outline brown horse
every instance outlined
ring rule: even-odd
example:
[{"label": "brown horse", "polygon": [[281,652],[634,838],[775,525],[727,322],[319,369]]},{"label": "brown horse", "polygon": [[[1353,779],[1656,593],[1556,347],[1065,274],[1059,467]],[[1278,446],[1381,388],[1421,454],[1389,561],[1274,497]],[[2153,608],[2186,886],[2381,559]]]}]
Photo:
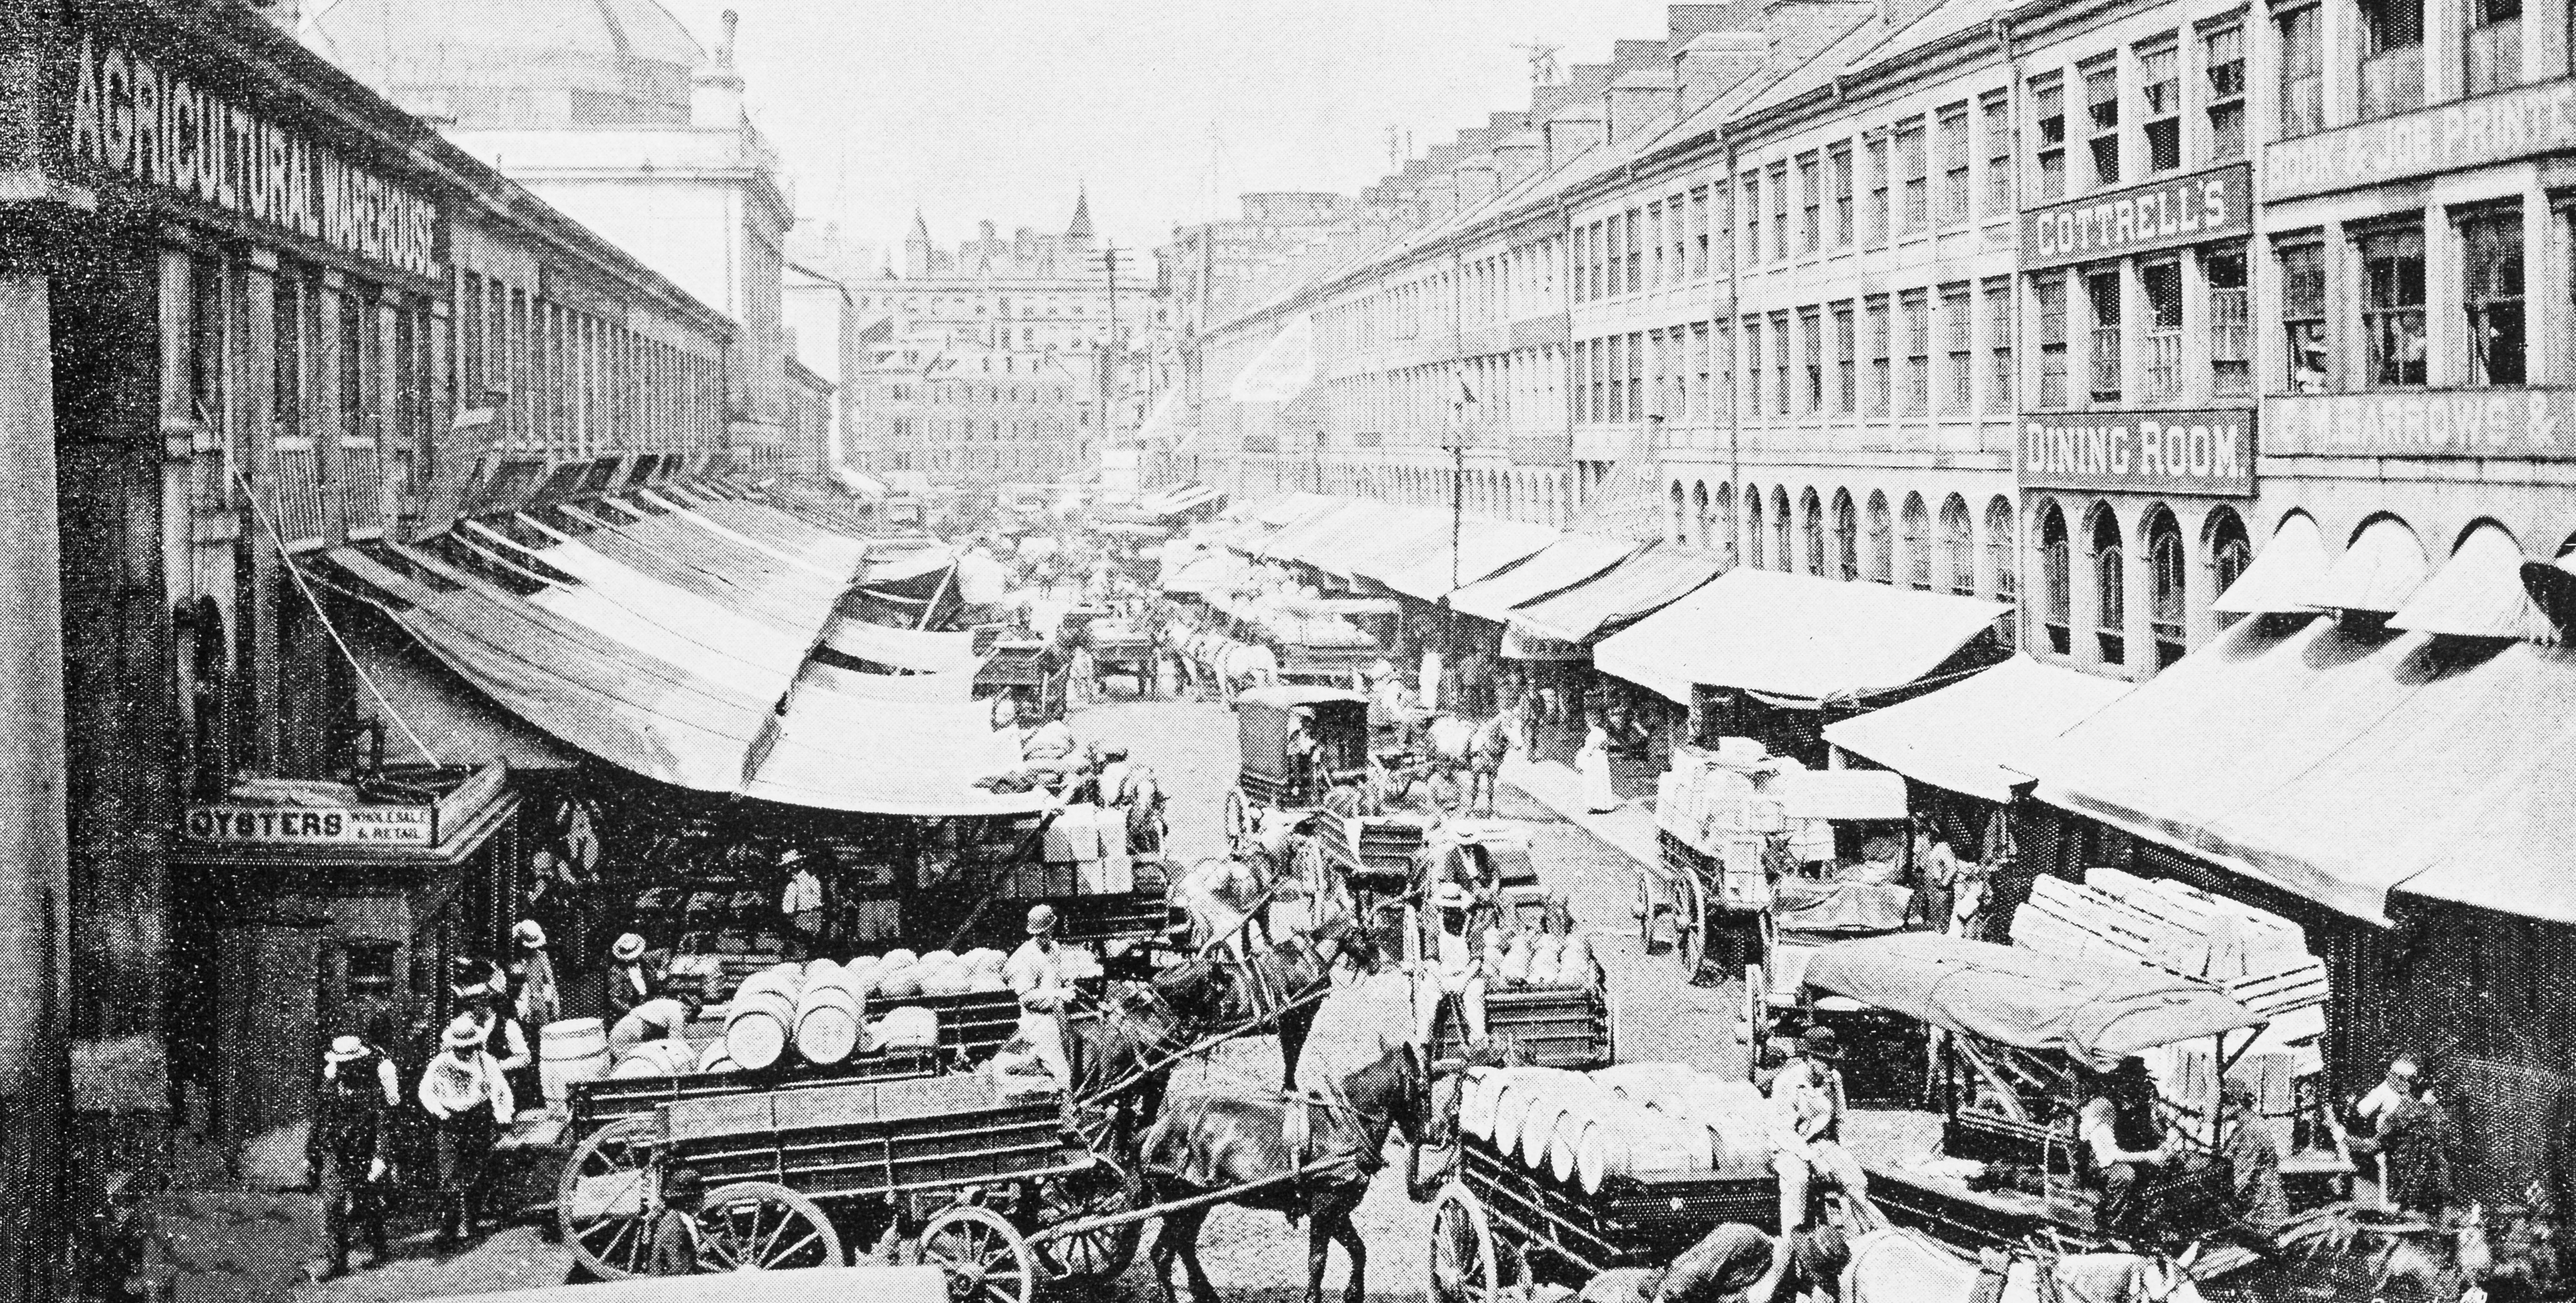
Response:
[{"label": "brown horse", "polygon": [[1076,1114],[1088,1113],[1122,1138],[1136,1134],[1158,1120],[1171,1071],[1186,1040],[1184,1021],[1151,985],[1135,982],[1112,982],[1098,1004],[1099,1017],[1068,1019],[1065,1037],[1066,1056],[1073,1076],[1067,1095]]},{"label": "brown horse", "polygon": [[[1142,1159],[1151,1202],[1168,1203],[1223,1193],[1223,1202],[1307,1218],[1309,1243],[1308,1303],[1322,1303],[1322,1283],[1331,1243],[1341,1243],[1352,1263],[1344,1303],[1363,1303],[1366,1248],[1351,1218],[1379,1167],[1391,1130],[1416,1146],[1425,1138],[1431,1104],[1423,1064],[1412,1046],[1399,1044],[1341,1082],[1340,1099],[1324,1101],[1189,1096],[1173,1100],[1143,1140]],[[1197,1254],[1197,1239],[1213,1203],[1173,1211],[1164,1216],[1151,1253],[1164,1303],[1178,1303],[1170,1269],[1177,1259],[1186,1271],[1193,1303],[1219,1303]]]},{"label": "brown horse", "polygon": [[2326,1208],[2294,1218],[2278,1237],[2277,1251],[2245,1270],[2232,1272],[2202,1287],[2212,1302],[2267,1303],[2271,1300],[2302,1296],[2334,1303],[2456,1303],[2470,1287],[2472,1270],[2485,1266],[2486,1250],[2482,1236],[2469,1231],[2444,1231],[2406,1218],[2348,1205]]},{"label": "brown horse", "polygon": [[1255,948],[1239,963],[1214,953],[1191,959],[1159,973],[1153,981],[1159,994],[1195,1035],[1259,1022],[1264,1025],[1248,1034],[1275,1031],[1280,1041],[1283,1063],[1282,1090],[1295,1091],[1298,1064],[1336,967],[1346,964],[1359,973],[1375,974],[1383,963],[1375,936],[1347,913],[1338,913],[1320,922],[1312,931],[1290,936],[1265,948]]}]

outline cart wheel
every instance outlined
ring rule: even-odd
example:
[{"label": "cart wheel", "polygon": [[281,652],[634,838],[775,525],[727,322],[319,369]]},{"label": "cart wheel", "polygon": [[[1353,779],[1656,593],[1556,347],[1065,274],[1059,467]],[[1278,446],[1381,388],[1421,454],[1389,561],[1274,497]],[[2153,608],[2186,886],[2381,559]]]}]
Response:
[{"label": "cart wheel", "polygon": [[1230,851],[1237,848],[1250,831],[1251,816],[1250,801],[1239,786],[1227,790],[1221,813],[1221,832]]},{"label": "cart wheel", "polygon": [[1636,922],[1641,948],[1648,955],[1660,953],[1655,929],[1656,911],[1653,891],[1644,873],[1640,871],[1635,880],[1635,898],[1631,912]]},{"label": "cart wheel", "polygon": [[957,1205],[937,1215],[924,1227],[919,1242],[922,1262],[947,1272],[953,1303],[1032,1303],[1038,1266],[1027,1240],[997,1213],[977,1205]]},{"label": "cart wheel", "polygon": [[1465,1186],[1452,1180],[1435,1198],[1432,1218],[1425,1303],[1496,1303],[1511,1276],[1498,1253],[1487,1209]]},{"label": "cart wheel", "polygon": [[1706,954],[1708,921],[1704,889],[1694,874],[1680,878],[1675,892],[1677,915],[1675,922],[1676,948],[1687,983],[1700,977]]},{"label": "cart wheel", "polygon": [[[1105,1161],[1067,1175],[1047,1178],[1036,1183],[1036,1226],[1047,1228],[1127,1213],[1141,1206],[1142,1193],[1138,1179]],[[1104,1284],[1119,1277],[1129,1266],[1141,1242],[1143,1221],[1130,1221],[1116,1227],[1060,1234],[1030,1245],[1049,1282],[1072,1282],[1084,1286]]]},{"label": "cart wheel", "polygon": [[623,1279],[644,1273],[650,1266],[653,1219],[660,1209],[659,1175],[653,1163],[659,1143],[658,1128],[651,1117],[631,1117],[608,1124],[580,1143],[563,1166],[557,1182],[556,1212],[562,1240],[588,1272],[604,1280]]},{"label": "cart wheel", "polygon": [[1769,976],[1763,965],[1747,964],[1743,974],[1745,991],[1738,1029],[1754,1065],[1758,1070],[1765,1040],[1769,1011]]},{"label": "cart wheel", "polygon": [[847,1260],[839,1235],[819,1204],[784,1186],[761,1180],[726,1185],[706,1196],[699,1215],[699,1262],[702,1272],[782,1270],[844,1265]]}]

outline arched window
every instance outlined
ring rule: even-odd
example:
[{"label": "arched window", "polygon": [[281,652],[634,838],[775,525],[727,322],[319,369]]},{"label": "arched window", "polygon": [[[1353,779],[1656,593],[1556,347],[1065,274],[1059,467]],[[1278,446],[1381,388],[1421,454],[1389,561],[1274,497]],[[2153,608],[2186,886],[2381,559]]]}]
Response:
[{"label": "arched window", "polygon": [[1907,580],[1909,587],[1928,592],[1933,587],[1933,566],[1928,509],[1921,495],[1909,493],[1900,512]]},{"label": "arched window", "polygon": [[2019,591],[2019,560],[2017,550],[2015,510],[2009,498],[1998,495],[1990,500],[1984,514],[1986,545],[1993,573],[1993,592],[1997,600],[2010,604],[2017,603]]},{"label": "arched window", "polygon": [[1893,583],[1893,524],[1887,499],[1883,493],[1873,492],[1868,500],[1867,513],[1868,543],[1867,576],[1872,582]]},{"label": "arched window", "polygon": [[1940,517],[1941,547],[1948,591],[1959,596],[1974,596],[1978,590],[1973,525],[1967,505],[1961,496],[1954,494],[1945,500]]},{"label": "arched window", "polygon": [[[2204,526],[2210,583],[2208,590],[2213,600],[2227,591],[2251,564],[2252,554],[2248,532],[2242,520],[2232,508],[2220,506],[2212,509]],[[2232,621],[2232,616],[2220,615],[2220,621]]]},{"label": "arched window", "polygon": [[1744,517],[1746,524],[1746,564],[1755,569],[1764,568],[1765,528],[1763,497],[1757,487],[1747,487],[1744,497]]},{"label": "arched window", "polygon": [[1679,482],[1674,482],[1670,489],[1670,513],[1666,533],[1674,542],[1686,545],[1690,542],[1688,509],[1686,491]]},{"label": "arched window", "polygon": [[1782,572],[1793,572],[1796,567],[1795,554],[1792,541],[1792,522],[1789,498],[1784,487],[1774,487],[1771,498],[1775,565]]},{"label": "arched window", "polygon": [[2059,655],[2071,655],[2071,540],[2063,511],[2056,503],[2050,502],[2042,507],[2037,529],[2041,584],[2041,619],[2049,649]]},{"label": "arched window", "polygon": [[1801,494],[1800,512],[1805,554],[1805,569],[1808,574],[1818,577],[1825,576],[1826,555],[1822,503],[1817,491],[1812,486]]},{"label": "arched window", "polygon": [[1731,567],[1738,557],[1735,496],[1730,484],[1720,484],[1711,497],[1711,515],[1708,522],[1710,544]]},{"label": "arched window", "polygon": [[2155,668],[2161,670],[2182,658],[2186,649],[2186,555],[2179,524],[2171,511],[2159,505],[2151,510],[2145,525],[2144,535],[2150,569],[2150,628],[2155,647]]},{"label": "arched window", "polygon": [[2095,586],[2094,626],[2100,660],[2107,665],[2125,665],[2125,554],[2118,519],[2107,503],[2097,503],[2091,514],[2088,535]]},{"label": "arched window", "polygon": [[1705,549],[1711,546],[1709,511],[1710,502],[1707,485],[1703,482],[1694,482],[1690,498],[1691,540],[1693,545]]},{"label": "arched window", "polygon": [[1847,583],[1859,578],[1859,544],[1858,513],[1853,499],[1847,490],[1838,489],[1833,500],[1834,561],[1832,576]]}]

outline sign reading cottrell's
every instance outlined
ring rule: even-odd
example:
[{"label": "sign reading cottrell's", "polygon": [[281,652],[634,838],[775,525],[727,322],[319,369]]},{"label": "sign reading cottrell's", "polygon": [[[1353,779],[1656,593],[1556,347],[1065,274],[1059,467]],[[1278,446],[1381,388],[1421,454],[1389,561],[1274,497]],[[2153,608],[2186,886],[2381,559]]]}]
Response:
[{"label": "sign reading cottrell's", "polygon": [[2028,414],[2021,418],[2015,467],[2021,487],[2169,493],[2242,498],[2254,494],[2255,412],[2249,409]]},{"label": "sign reading cottrell's", "polygon": [[431,201],[351,163],[339,153],[139,57],[84,35],[76,53],[67,142],[69,157],[113,174],[295,233],[350,254],[422,276],[438,276],[436,240],[438,210]]},{"label": "sign reading cottrell's", "polygon": [[2275,199],[2330,192],[2554,151],[2576,149],[2576,81],[2560,79],[2268,145],[2265,149],[2266,197]]},{"label": "sign reading cottrell's", "polygon": [[2236,164],[2196,174],[2024,212],[2020,238],[2021,264],[2027,269],[2043,268],[2191,244],[2251,232],[2250,165]]}]

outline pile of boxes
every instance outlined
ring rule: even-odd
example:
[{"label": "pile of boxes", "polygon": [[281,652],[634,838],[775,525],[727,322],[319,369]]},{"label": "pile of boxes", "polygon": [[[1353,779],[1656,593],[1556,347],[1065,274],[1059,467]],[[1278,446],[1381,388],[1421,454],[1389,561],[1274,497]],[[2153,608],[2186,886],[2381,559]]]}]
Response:
[{"label": "pile of boxes", "polygon": [[1135,891],[1135,873],[1123,811],[1084,803],[1067,806],[1049,823],[1041,837],[1038,861],[1014,864],[1006,890],[1021,897],[1117,894]]}]

